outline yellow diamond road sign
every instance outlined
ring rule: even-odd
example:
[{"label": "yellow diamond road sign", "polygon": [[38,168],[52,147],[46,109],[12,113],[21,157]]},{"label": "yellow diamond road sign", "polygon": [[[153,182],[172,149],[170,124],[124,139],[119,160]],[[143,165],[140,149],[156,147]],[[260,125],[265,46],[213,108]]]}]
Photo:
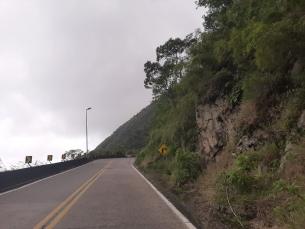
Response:
[{"label": "yellow diamond road sign", "polygon": [[63,160],[66,159],[66,155],[64,154],[62,154],[62,158]]},{"label": "yellow diamond road sign", "polygon": [[32,163],[32,156],[26,156],[25,163]]},{"label": "yellow diamond road sign", "polygon": [[164,144],[157,150],[163,155],[164,155],[168,153],[168,150],[166,145]]},{"label": "yellow diamond road sign", "polygon": [[48,161],[52,161],[52,157],[54,157],[52,155],[48,155],[47,160]]}]

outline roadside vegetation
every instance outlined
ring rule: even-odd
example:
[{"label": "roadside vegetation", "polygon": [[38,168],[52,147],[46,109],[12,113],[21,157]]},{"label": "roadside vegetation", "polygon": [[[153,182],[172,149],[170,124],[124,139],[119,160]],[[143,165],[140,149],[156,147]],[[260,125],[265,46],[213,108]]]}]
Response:
[{"label": "roadside vegetation", "polygon": [[[143,85],[152,91],[154,100],[153,104],[156,111],[151,120],[151,125],[147,145],[137,154],[136,163],[144,172],[154,171],[163,179],[167,188],[175,193],[187,204],[192,204],[192,198],[196,197],[212,206],[225,206],[232,211],[224,217],[229,222],[237,227],[268,228],[305,228],[305,131],[304,121],[305,99],[305,2],[301,0],[200,0],[196,2],[198,7],[206,7],[210,10],[204,17],[204,32],[198,30],[182,39],[170,39],[156,49],[156,61],[147,61],[144,66],[146,77]],[[231,110],[233,132],[223,148],[216,153],[212,160],[198,147],[201,130],[197,122],[197,110],[200,105],[213,105],[217,99],[227,103]],[[244,136],[249,137],[262,136],[248,149],[236,150]],[[167,144],[169,152],[163,156],[157,150],[162,144]]]}]

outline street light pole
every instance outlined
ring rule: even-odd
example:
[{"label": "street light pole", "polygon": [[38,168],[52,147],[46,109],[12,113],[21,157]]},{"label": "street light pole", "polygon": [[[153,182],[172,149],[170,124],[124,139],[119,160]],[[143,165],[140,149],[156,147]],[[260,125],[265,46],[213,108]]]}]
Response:
[{"label": "street light pole", "polygon": [[88,132],[87,117],[87,111],[91,109],[92,108],[87,108],[86,111],[86,151],[88,154]]}]

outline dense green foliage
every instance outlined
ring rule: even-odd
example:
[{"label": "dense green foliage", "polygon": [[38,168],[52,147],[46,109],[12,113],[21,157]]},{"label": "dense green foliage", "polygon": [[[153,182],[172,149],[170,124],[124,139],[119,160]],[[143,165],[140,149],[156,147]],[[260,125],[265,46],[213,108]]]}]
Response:
[{"label": "dense green foliage", "polygon": [[[177,186],[180,187],[185,184],[189,182],[194,181],[200,176],[203,170],[203,165],[200,160],[200,156],[198,153],[190,152],[185,152],[181,151],[178,147],[174,146],[168,146],[168,153],[164,155],[159,154],[155,154],[153,159],[147,167],[155,170],[159,172],[164,174],[167,178],[169,180]],[[137,156],[135,164],[140,165],[145,159],[145,151],[141,151]]]},{"label": "dense green foliage", "polygon": [[96,147],[95,151],[112,151],[116,152],[119,151],[126,152],[132,150],[138,151],[145,146],[148,135],[150,124],[150,120],[154,112],[154,108],[151,104],[145,108],[141,110],[138,114],[134,116],[128,121],[121,126],[110,136],[104,140],[101,144]]},{"label": "dense green foliage", "polygon": [[[215,183],[216,199],[223,204],[227,204],[228,198],[235,205],[254,209],[251,214],[245,214],[244,220],[250,220],[260,214],[264,215],[270,225],[277,221],[278,225],[302,229],[303,221],[291,221],[297,215],[304,218],[305,213],[304,194],[305,184],[299,185],[305,177],[305,169],[302,164],[297,174],[287,179],[288,168],[279,167],[285,154],[284,145],[290,141],[298,144],[305,132],[297,127],[297,122],[305,106],[305,0],[197,0],[197,7],[208,7],[208,12],[204,17],[205,32],[197,30],[183,39],[170,39],[156,50],[157,62],[148,61],[143,68],[146,74],[144,85],[152,90],[156,112],[152,119],[148,143],[137,157],[137,163],[144,168],[152,168],[175,178],[175,185],[182,184],[196,180],[196,169],[191,172],[187,168],[193,168],[192,164],[204,161],[203,156],[197,153],[189,153],[197,151],[199,131],[196,121],[196,110],[199,104],[213,104],[217,98],[226,100],[238,111],[234,125],[236,131],[235,144],[245,135],[250,136],[258,130],[266,136],[264,142],[259,143],[260,150],[238,156],[234,168],[221,174]],[[157,150],[163,143],[176,146],[175,156],[162,160]],[[259,209],[259,203],[272,204],[265,210]],[[186,165],[179,164],[179,152],[185,152],[182,160]],[[283,196],[288,198],[287,202],[280,201]],[[303,151],[295,155],[301,158]],[[190,160],[193,155],[199,155]]]},{"label": "dense green foliage", "polygon": [[[209,8],[204,24],[206,31],[201,33],[198,29],[184,39],[170,39],[158,48],[156,52],[157,62],[148,61],[144,67],[146,78],[144,83],[146,88],[151,88],[153,93],[157,110],[153,120],[148,147],[152,149],[157,147],[162,143],[180,146],[184,150],[195,150],[197,142],[198,131],[195,118],[198,104],[211,103],[217,98],[225,98],[234,105],[238,105],[242,101],[257,100],[259,109],[264,110],[263,103],[270,102],[274,105],[279,105],[278,95],[285,95],[287,100],[294,97],[295,105],[294,112],[287,112],[287,119],[292,120],[299,115],[305,103],[295,97],[296,93],[299,98],[304,98],[305,93],[304,86],[304,76],[298,72],[294,75],[293,70],[296,64],[303,66],[305,62],[305,42],[304,38],[305,32],[305,2],[300,0],[287,1],[283,0],[242,0],[238,1],[226,0],[201,0],[197,2],[198,7],[204,6]],[[267,118],[261,122],[271,122]]]}]

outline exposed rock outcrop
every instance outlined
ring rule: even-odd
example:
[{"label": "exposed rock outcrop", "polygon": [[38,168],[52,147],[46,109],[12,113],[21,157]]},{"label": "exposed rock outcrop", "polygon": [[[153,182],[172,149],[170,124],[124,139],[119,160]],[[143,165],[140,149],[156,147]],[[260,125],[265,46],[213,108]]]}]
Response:
[{"label": "exposed rock outcrop", "polygon": [[245,136],[242,137],[238,143],[236,148],[234,152],[236,154],[234,155],[239,155],[243,153],[244,151],[248,151],[252,149],[255,149],[255,147],[258,141],[258,139],[254,137],[253,138],[249,138],[249,137],[245,135]]},{"label": "exposed rock outcrop", "polygon": [[298,125],[297,123],[298,128],[300,128],[305,129],[305,110],[304,110],[298,121]]},{"label": "exposed rock outcrop", "polygon": [[208,160],[214,160],[216,155],[227,143],[231,135],[234,131],[233,125],[232,106],[226,101],[221,99],[217,99],[214,104],[209,104],[199,105],[197,108],[197,115],[196,119],[198,126],[200,130],[199,145],[199,151],[204,154]]}]

